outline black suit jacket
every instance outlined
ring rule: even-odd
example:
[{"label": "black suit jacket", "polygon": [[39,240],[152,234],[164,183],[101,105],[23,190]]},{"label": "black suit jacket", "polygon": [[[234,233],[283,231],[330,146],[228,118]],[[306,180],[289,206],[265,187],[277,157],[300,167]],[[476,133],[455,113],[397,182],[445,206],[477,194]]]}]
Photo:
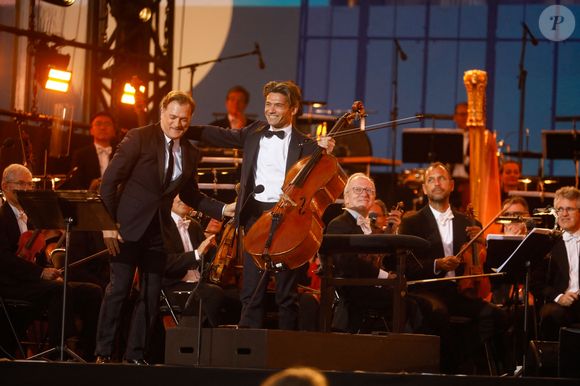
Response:
[{"label": "black suit jacket", "polygon": [[[243,205],[247,200],[248,196],[253,192],[254,186],[254,173],[256,165],[259,148],[259,142],[263,135],[263,132],[269,128],[268,123],[261,121],[255,121],[255,122],[239,130],[233,130],[212,126],[197,126],[189,129],[193,135],[190,139],[198,139],[200,135],[202,141],[213,146],[243,149],[243,160],[241,172],[240,190],[237,201],[235,218],[238,223],[244,219],[240,220],[240,213]],[[295,128],[293,127],[289,147],[286,168],[286,173],[299,160],[304,157],[312,154],[318,147],[317,143],[312,141]]]},{"label": "black suit jacket", "polygon": [[41,280],[42,267],[36,264],[15,256],[17,250],[20,233],[16,217],[9,204],[6,201],[0,208],[0,267],[0,289],[5,286],[18,287],[23,285],[23,282],[36,281]]},{"label": "black suit jacket", "polygon": [[182,156],[182,175],[165,189],[163,187],[165,168],[165,151],[166,143],[164,135],[158,123],[148,126],[134,129],[129,131],[119,146],[103,176],[100,189],[101,196],[106,207],[116,222],[120,224],[120,233],[123,239],[129,241],[138,241],[144,234],[154,216],[158,216],[165,243],[170,254],[174,249],[169,241],[171,237],[169,229],[173,221],[170,214],[173,200],[177,194],[185,203],[215,218],[221,219],[223,203],[210,198],[199,191],[195,175],[200,152],[183,137],[180,141]]},{"label": "black suit jacket", "polygon": [[[76,167],[76,171],[72,172],[72,177],[62,186],[68,189],[88,189],[94,179],[101,178],[100,167],[99,161],[96,149],[94,144],[90,144],[75,151],[73,154],[71,166],[71,171]],[[112,147],[113,150],[110,159],[113,157],[115,150],[114,144]]]},{"label": "black suit jacket", "polygon": [[[432,278],[437,277],[444,277],[447,272],[442,272],[437,275],[434,274],[434,260],[445,256],[440,234],[436,220],[429,206],[427,205],[416,213],[403,219],[399,230],[401,234],[414,235],[427,240],[430,244],[429,248],[423,252],[415,253],[423,267],[419,266],[413,259],[407,259],[407,278],[411,280]],[[460,251],[462,245],[469,240],[465,229],[473,223],[462,213],[452,210],[454,215],[453,222],[453,253],[456,254]],[[464,266],[460,265],[456,271],[456,275],[461,275]]]},{"label": "black suit jacket", "polygon": [[569,272],[570,267],[569,264],[564,240],[560,239],[555,244],[552,250],[543,260],[538,262],[532,269],[531,281],[530,285],[532,291],[535,296],[547,302],[553,302],[558,295],[564,293],[568,287],[570,277]]},{"label": "black suit jacket", "polygon": [[[368,261],[361,259],[359,254],[354,253],[334,254],[335,275],[342,277],[365,278],[377,278],[380,270]],[[342,214],[333,219],[328,225],[326,231],[327,234],[363,234],[362,229],[357,224],[355,219],[346,209]]]},{"label": "black suit jacket", "polygon": [[[188,252],[184,251],[182,240],[176,224],[174,222],[170,226],[170,233],[171,237],[170,242],[174,247],[174,252],[167,255],[164,278],[163,282],[163,286],[168,286],[176,283],[180,281],[189,269],[195,269],[198,264],[196,260],[194,251]],[[198,247],[201,242],[205,239],[205,235],[201,226],[197,221],[191,221],[188,230],[191,243],[194,249]]]}]

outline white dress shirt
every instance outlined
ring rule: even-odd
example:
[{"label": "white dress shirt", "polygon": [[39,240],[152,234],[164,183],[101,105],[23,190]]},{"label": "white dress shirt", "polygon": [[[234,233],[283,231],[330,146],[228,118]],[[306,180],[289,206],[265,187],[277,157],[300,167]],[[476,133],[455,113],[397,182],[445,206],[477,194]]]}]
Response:
[{"label": "white dress shirt", "polygon": [[[440,234],[444,252],[444,257],[453,255],[453,221],[454,216],[450,207],[449,206],[445,212],[440,212],[429,205],[429,207],[436,220],[438,228]],[[446,274],[447,277],[455,277],[455,271],[448,271]],[[437,274],[441,272],[436,270],[436,264],[434,261],[434,273]]]},{"label": "white dress shirt", "polygon": [[256,170],[255,171],[255,186],[261,185],[264,186],[264,191],[255,195],[257,201],[270,203],[279,201],[286,174],[286,166],[290,141],[291,137],[292,127],[291,125],[277,131],[283,130],[285,133],[283,140],[276,136],[268,138],[265,136],[260,139]]},{"label": "white dress shirt", "polygon": [[[174,139],[173,147],[174,163],[173,173],[171,181],[174,181],[181,176],[182,172],[182,155],[180,143],[180,139]],[[164,134],[166,146],[165,144],[165,158],[164,165],[166,171],[168,167],[169,156],[168,152],[169,142],[172,140]]]}]

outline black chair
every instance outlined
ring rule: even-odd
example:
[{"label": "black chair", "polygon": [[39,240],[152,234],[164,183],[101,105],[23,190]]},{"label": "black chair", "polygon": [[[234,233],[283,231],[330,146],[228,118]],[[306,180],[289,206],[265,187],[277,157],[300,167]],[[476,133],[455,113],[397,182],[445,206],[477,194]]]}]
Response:
[{"label": "black chair", "polygon": [[[9,299],[5,299],[0,295],[0,306],[5,320],[9,327],[10,332],[16,344],[19,353],[22,358],[26,358],[26,354],[22,345],[21,338],[18,333],[10,313],[18,315],[29,313],[36,308],[33,304],[25,300]],[[5,348],[0,346],[1,350],[12,359],[14,359],[12,354]]]}]

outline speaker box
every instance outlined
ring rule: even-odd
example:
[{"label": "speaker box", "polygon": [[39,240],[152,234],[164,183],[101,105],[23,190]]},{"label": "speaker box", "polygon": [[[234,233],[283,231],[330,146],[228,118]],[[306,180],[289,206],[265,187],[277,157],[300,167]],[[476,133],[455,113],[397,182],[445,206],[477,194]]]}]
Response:
[{"label": "speaker box", "polygon": [[[165,363],[179,365],[197,365],[198,355],[198,331],[196,321],[197,317],[183,317],[179,326],[167,329],[165,337]],[[209,349],[211,346],[211,336],[212,330],[208,328],[202,328],[201,345],[200,365],[205,366],[209,366],[210,362],[209,357]]]},{"label": "speaker box", "polygon": [[558,361],[559,343],[554,341],[545,341],[531,340],[529,344],[527,355],[526,374],[528,375],[544,377],[557,377],[558,367]]},{"label": "speaker box", "polygon": [[560,331],[559,341],[558,370],[558,375],[561,377],[580,378],[580,329],[576,328],[561,328]]},{"label": "speaker box", "polygon": [[[291,366],[311,366],[323,370],[395,372],[439,372],[439,336],[408,334],[363,335],[256,329],[236,329],[218,328],[212,330],[204,331],[201,350],[202,364],[215,367],[279,369]],[[195,363],[191,347],[195,339],[195,328],[178,327],[167,332],[166,351],[166,364],[190,365]]]}]

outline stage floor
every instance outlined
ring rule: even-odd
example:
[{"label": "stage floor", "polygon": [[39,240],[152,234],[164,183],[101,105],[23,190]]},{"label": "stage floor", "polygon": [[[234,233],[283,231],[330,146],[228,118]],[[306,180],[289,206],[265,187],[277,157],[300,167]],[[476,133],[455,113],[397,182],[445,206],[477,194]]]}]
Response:
[{"label": "stage floor", "polygon": [[[63,386],[113,386],[117,385],[162,386],[176,385],[215,386],[259,386],[261,382],[276,370],[216,368],[160,365],[150,366],[141,366],[122,364],[112,364],[102,365],[67,362],[15,361],[2,361],[0,365],[0,378],[3,385],[10,386],[24,385]],[[428,386],[486,386],[492,384],[502,386],[512,386],[579,385],[576,379],[517,377],[455,376],[432,374],[399,374],[389,373],[325,371],[331,386],[363,385],[368,386],[378,385],[401,386],[415,385]]]}]

